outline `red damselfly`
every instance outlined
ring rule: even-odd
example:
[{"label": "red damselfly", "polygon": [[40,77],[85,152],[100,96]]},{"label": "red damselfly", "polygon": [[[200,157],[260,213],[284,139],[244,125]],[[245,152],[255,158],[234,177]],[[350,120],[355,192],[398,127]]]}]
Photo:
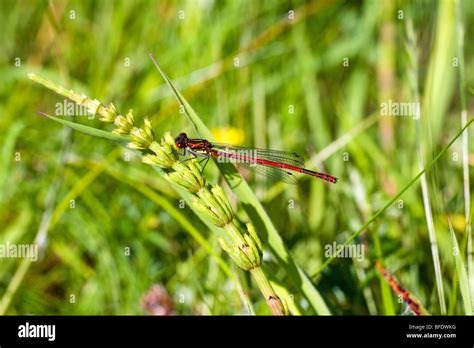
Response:
[{"label": "red damselfly", "polygon": [[216,158],[218,162],[226,162],[235,163],[246,166],[254,170],[258,173],[275,179],[294,184],[297,181],[292,172],[296,172],[316,177],[331,183],[336,183],[338,179],[335,177],[327,174],[309,170],[304,168],[304,160],[298,153],[274,150],[254,148],[240,147],[227,144],[212,143],[204,139],[190,139],[185,133],[181,133],[175,139],[175,143],[178,148],[183,150],[183,155],[189,154],[193,156],[192,158],[201,157],[206,161],[205,166],[211,157]]}]

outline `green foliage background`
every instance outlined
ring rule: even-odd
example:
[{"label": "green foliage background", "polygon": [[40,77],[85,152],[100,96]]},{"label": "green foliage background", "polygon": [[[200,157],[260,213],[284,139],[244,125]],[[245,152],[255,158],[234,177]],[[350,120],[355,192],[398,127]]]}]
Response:
[{"label": "green foliage background", "polygon": [[[30,243],[39,235],[42,239],[40,259],[22,274],[20,259],[0,259],[0,307],[5,314],[143,314],[139,301],[153,284],[162,284],[168,291],[177,314],[269,314],[268,308],[248,274],[237,269],[220,249],[213,233],[186,207],[180,209],[180,196],[151,168],[141,163],[139,158],[116,144],[71,131],[35,113],[39,110],[53,114],[62,98],[26,79],[32,70],[62,85],[107,103],[113,102],[122,113],[133,107],[135,115],[151,117],[157,137],[168,131],[197,136],[147,55],[150,51],[209,128],[218,130],[232,141],[234,132],[244,136],[242,145],[299,151],[307,157],[307,168],[325,171],[340,178],[340,184],[332,185],[301,176],[297,186],[271,183],[244,173],[298,264],[311,276],[325,260],[325,246],[343,242],[419,172],[417,145],[422,148],[426,165],[461,129],[461,96],[467,97],[468,118],[472,111],[473,60],[472,22],[474,6],[470,1],[460,1],[461,17],[457,17],[455,1],[235,1],[2,1],[0,5],[0,77],[0,243]],[[441,310],[420,185],[415,185],[355,240],[365,248],[365,261],[338,258],[312,280],[333,314],[401,314],[405,309],[373,266],[372,260],[377,259],[433,314],[466,314],[461,298],[448,220],[449,216],[466,261],[467,236],[461,140],[457,141],[426,177],[439,251],[447,311]],[[265,253],[265,269],[294,301],[295,313],[310,314],[314,312],[270,254]],[[389,101],[413,102],[417,99],[410,87],[413,81],[418,81],[421,104],[420,128],[412,117],[380,116],[380,104]],[[228,264],[235,279],[231,280],[186,231],[186,223],[195,227]],[[464,72],[459,67],[457,24],[465,25]],[[205,170],[209,182],[222,182],[213,163]],[[82,117],[73,120],[98,128],[107,129],[99,120]],[[407,46],[407,24],[412,21],[417,44]],[[227,189],[243,221],[247,219],[237,198]],[[409,61],[410,54],[418,54],[418,66]],[[459,76],[468,88],[460,89]]]}]

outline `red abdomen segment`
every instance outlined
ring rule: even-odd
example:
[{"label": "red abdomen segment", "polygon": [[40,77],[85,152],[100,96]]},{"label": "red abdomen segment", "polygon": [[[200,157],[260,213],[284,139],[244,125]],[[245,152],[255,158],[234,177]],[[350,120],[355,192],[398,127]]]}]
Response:
[{"label": "red abdomen segment", "polygon": [[298,168],[302,171],[299,172],[306,174],[320,178],[328,182],[333,183],[337,183],[338,179],[338,178],[327,174],[313,171],[302,168]]},{"label": "red abdomen segment", "polygon": [[259,164],[266,165],[275,166],[280,168],[289,170],[316,177],[331,183],[337,183],[338,179],[338,178],[327,174],[309,170],[304,168],[299,167],[284,163],[275,162],[262,159],[256,159],[256,163]]}]

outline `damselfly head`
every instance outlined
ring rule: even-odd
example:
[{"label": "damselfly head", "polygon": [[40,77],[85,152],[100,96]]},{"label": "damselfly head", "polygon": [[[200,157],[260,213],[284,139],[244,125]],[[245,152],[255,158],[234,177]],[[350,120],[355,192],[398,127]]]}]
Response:
[{"label": "damselfly head", "polygon": [[181,149],[186,147],[188,142],[188,138],[186,134],[187,133],[180,133],[178,137],[175,138],[175,143],[178,148]]}]

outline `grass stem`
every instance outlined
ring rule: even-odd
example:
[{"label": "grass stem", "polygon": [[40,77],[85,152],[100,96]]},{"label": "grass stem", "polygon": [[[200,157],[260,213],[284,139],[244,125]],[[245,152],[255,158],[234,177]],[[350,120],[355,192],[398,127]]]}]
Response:
[{"label": "grass stem", "polygon": [[317,277],[335,258],[339,257],[339,255],[344,249],[344,247],[351,243],[355,239],[382,214],[405,193],[424,173],[429,171],[432,167],[446,152],[453,144],[462,134],[474,121],[472,118],[451,141],[429,162],[427,166],[422,170],[402,189],[382,208],[377,211],[370,219],[348,238],[341,246],[339,251],[330,257],[326,259],[326,260],[311,277],[313,279]]}]

